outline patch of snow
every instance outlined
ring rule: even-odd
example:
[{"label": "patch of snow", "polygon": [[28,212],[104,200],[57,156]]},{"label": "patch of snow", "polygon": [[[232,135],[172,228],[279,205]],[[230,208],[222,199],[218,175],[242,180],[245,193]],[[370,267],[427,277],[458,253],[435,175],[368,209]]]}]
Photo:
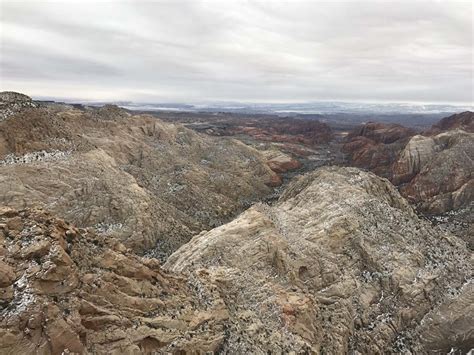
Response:
[{"label": "patch of snow", "polygon": [[107,223],[101,222],[97,224],[94,227],[99,234],[103,234],[107,235],[112,233],[123,229],[123,224],[121,223]]},{"label": "patch of snow", "polygon": [[17,156],[13,154],[9,154],[2,160],[0,160],[0,166],[22,164],[29,164],[43,162],[63,160],[70,156],[72,154],[72,150],[64,151],[54,150],[49,152],[44,150],[28,153],[22,156]]}]

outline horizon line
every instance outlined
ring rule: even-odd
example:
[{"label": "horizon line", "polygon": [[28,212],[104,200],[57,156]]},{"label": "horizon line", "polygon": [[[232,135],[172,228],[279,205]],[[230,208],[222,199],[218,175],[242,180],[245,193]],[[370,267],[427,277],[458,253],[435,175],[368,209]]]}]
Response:
[{"label": "horizon line", "polygon": [[115,99],[111,100],[103,99],[90,99],[66,97],[44,96],[39,96],[35,95],[30,97],[34,100],[39,101],[49,101],[73,103],[118,103],[123,102],[137,104],[174,104],[189,105],[212,104],[217,104],[234,103],[250,105],[273,105],[296,104],[338,103],[353,103],[373,105],[377,105],[404,104],[420,106],[428,105],[435,106],[469,107],[474,108],[474,104],[471,102],[444,102],[400,101],[387,101],[344,99],[318,100],[308,100],[276,101],[272,100],[268,101],[232,100],[233,99],[219,100],[183,101],[179,100],[136,101],[128,99]]}]

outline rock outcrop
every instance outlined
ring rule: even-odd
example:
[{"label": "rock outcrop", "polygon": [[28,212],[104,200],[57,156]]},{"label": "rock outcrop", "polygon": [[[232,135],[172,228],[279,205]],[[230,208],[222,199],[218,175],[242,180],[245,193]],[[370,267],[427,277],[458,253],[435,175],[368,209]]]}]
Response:
[{"label": "rock outcrop", "polygon": [[448,290],[452,293],[445,301],[435,307],[423,320],[418,329],[419,337],[423,342],[415,348],[419,352],[426,352],[427,349],[431,350],[430,353],[445,353],[449,348],[449,352],[471,354],[473,349],[473,334],[474,328],[472,324],[474,313],[474,282],[467,283],[459,290]]},{"label": "rock outcrop", "polygon": [[265,157],[267,159],[267,163],[271,170],[277,173],[283,173],[297,169],[303,165],[299,161],[289,155],[275,149],[271,150],[265,150],[261,152]]},{"label": "rock outcrop", "polygon": [[133,115],[117,107],[75,109],[66,105],[50,105],[42,108],[25,109],[0,123],[0,204],[14,208],[42,207],[81,227],[94,227],[100,232],[117,237],[136,251],[144,251],[156,245],[161,257],[174,250],[202,229],[209,229],[226,222],[253,202],[270,194],[272,190],[268,185],[281,183],[278,176],[269,168],[264,157],[256,150],[236,140],[215,138],[199,134],[182,126],[163,122],[149,115]]},{"label": "rock outcrop", "polygon": [[390,179],[392,178],[392,165],[396,160],[399,154],[407,143],[411,136],[415,134],[414,130],[395,124],[387,124],[370,122],[357,128],[348,135],[342,149],[347,156],[347,162],[349,165],[370,170],[380,176]]},{"label": "rock outcrop", "polygon": [[[471,311],[467,316],[461,306],[472,297],[473,288],[469,282],[472,264],[465,244],[456,238],[433,229],[430,224],[418,218],[408,203],[387,180],[357,169],[332,167],[319,169],[292,182],[274,206],[256,205],[230,223],[199,235],[170,256],[165,265],[167,270],[193,277],[204,272],[213,279],[228,308],[229,320],[226,337],[221,347],[222,351],[233,353],[305,353],[378,353],[416,351],[420,353],[446,353],[453,349],[469,350],[474,340],[471,325],[457,338],[448,327],[437,326],[436,319],[446,316],[459,327],[474,316]],[[460,292],[463,296],[458,305],[455,299]],[[431,322],[437,327],[428,328],[425,322]],[[435,341],[435,335],[444,341]]]},{"label": "rock outcrop", "polygon": [[415,133],[412,129],[396,124],[381,123],[373,122],[369,122],[357,128],[352,132],[348,136],[349,139],[360,137],[364,137],[373,141],[377,143],[390,144],[400,140],[411,136]]},{"label": "rock outcrop", "polygon": [[459,129],[467,132],[474,133],[474,112],[467,111],[461,113],[452,115],[444,118],[434,125],[424,134],[429,135],[436,135],[440,133],[455,129]]},{"label": "rock outcrop", "polygon": [[415,136],[409,142],[394,165],[394,176],[393,180],[395,184],[403,184],[400,188],[401,193],[412,202],[418,205],[421,210],[433,214],[437,214],[469,206],[474,200],[474,133],[457,130],[451,130],[432,137]]},{"label": "rock outcrop", "polygon": [[421,354],[449,352],[453,349],[467,351],[472,343],[472,301],[474,289],[471,282],[472,261],[464,243],[449,234],[443,234],[418,218],[412,209],[388,181],[356,168],[320,168],[292,182],[274,206],[256,205],[228,224],[198,235],[175,252],[162,268],[156,259],[140,257],[114,237],[96,233],[94,229],[79,229],[40,210],[0,209],[0,353],[45,354],[82,353],[107,354],[132,353],[136,354],[205,352],[242,353],[375,353],[412,351]]},{"label": "rock outcrop", "polygon": [[20,111],[25,108],[31,108],[38,107],[38,104],[34,103],[31,98],[26,95],[20,93],[9,91],[0,92],[0,122]]},{"label": "rock outcrop", "polygon": [[0,353],[45,354],[79,353],[112,354],[132,353],[136,354],[205,352],[242,353],[375,353],[412,351],[421,354],[446,353],[452,350],[467,351],[472,344],[472,301],[474,289],[470,280],[472,262],[464,244],[448,234],[442,234],[417,217],[413,210],[388,181],[353,168],[322,168],[293,182],[274,206],[256,205],[228,224],[200,234],[173,254],[162,268],[156,259],[139,257],[114,237],[98,234],[92,229],[77,228],[40,210],[0,209]]},{"label": "rock outcrop", "polygon": [[425,133],[416,135],[412,130],[395,125],[374,124],[370,123],[356,130],[349,135],[343,149],[348,158],[347,164],[370,170],[380,176],[388,178],[393,184],[399,187],[401,194],[414,204],[423,212],[429,214],[440,214],[466,207],[472,208],[472,203],[474,199],[474,182],[472,174],[474,170],[474,136],[472,132],[474,115],[471,111],[444,118]]},{"label": "rock outcrop", "polygon": [[0,354],[129,354],[178,353],[217,351],[225,335],[225,322],[228,316],[224,303],[216,297],[208,301],[205,292],[212,292],[212,288],[208,290],[196,280],[177,277],[163,271],[156,260],[138,257],[117,240],[96,235],[92,230],[78,229],[39,210],[18,210],[0,209],[0,216],[0,296]]},{"label": "rock outcrop", "polygon": [[400,153],[397,161],[395,161],[392,167],[392,175],[393,173],[392,182],[396,185],[406,183],[412,180],[430,160],[437,151],[438,147],[433,138],[420,135],[413,136],[405,147]]}]

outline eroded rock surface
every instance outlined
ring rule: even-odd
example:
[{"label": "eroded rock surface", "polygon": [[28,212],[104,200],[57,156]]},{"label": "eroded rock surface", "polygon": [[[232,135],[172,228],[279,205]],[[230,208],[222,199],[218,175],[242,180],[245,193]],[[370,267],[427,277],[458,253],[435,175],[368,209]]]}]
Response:
[{"label": "eroded rock surface", "polygon": [[405,147],[400,153],[397,161],[392,165],[393,175],[392,182],[397,185],[411,181],[421,170],[437,151],[438,149],[437,145],[432,137],[426,137],[421,135],[417,135],[412,137]]},{"label": "eroded rock surface", "polygon": [[275,149],[270,150],[265,150],[261,152],[266,157],[268,166],[276,173],[283,173],[297,169],[303,165],[300,162],[291,156],[280,151]]},{"label": "eroded rock surface", "polygon": [[140,258],[115,239],[96,235],[92,230],[78,229],[37,209],[19,211],[2,209],[0,215],[0,354],[139,354],[217,351],[225,335],[225,325],[228,315],[225,305],[219,297],[206,298],[206,292],[212,295],[214,288],[201,285],[201,281],[176,277],[162,270],[157,260]]},{"label": "eroded rock surface", "polygon": [[93,229],[79,229],[40,210],[0,209],[0,353],[29,354],[95,353],[99,354],[204,352],[243,353],[344,353],[352,351],[371,353],[414,351],[421,354],[446,353],[452,349],[467,350],[472,342],[472,258],[461,240],[432,228],[429,223],[422,221],[388,181],[354,168],[322,168],[292,182],[275,205],[255,205],[230,223],[196,236],[172,255],[162,269],[156,259],[139,257],[114,237],[96,233]]},{"label": "eroded rock surface", "polygon": [[433,214],[438,214],[462,208],[469,207],[474,200],[474,134],[459,130],[451,130],[432,137],[415,136],[409,142],[394,165],[394,183],[403,184],[400,188],[401,193],[412,202],[418,205],[421,210]]},{"label": "eroded rock surface", "polygon": [[415,135],[412,130],[396,125],[390,125],[370,123],[356,130],[349,135],[343,147],[343,151],[347,154],[348,164],[370,170],[379,175],[387,178],[400,189],[401,194],[415,204],[422,212],[430,214],[441,214],[464,208],[471,208],[474,200],[474,182],[472,174],[474,170],[474,132],[472,134],[474,115],[471,111],[444,118],[430,129],[422,134]]},{"label": "eroded rock surface", "polygon": [[226,222],[236,213],[248,207],[252,202],[270,194],[272,190],[269,186],[279,181],[279,177],[268,167],[264,157],[256,150],[236,140],[224,140],[199,134],[182,126],[163,122],[151,116],[143,115],[133,116],[118,107],[109,105],[99,109],[88,108],[80,110],[64,105],[51,105],[41,108],[25,109],[0,123],[0,204],[14,208],[43,207],[81,227],[96,227],[101,231],[119,238],[136,251],[143,251],[158,244],[162,256],[174,250],[195,234]]},{"label": "eroded rock surface", "polygon": [[[439,232],[418,218],[408,203],[387,180],[357,169],[332,167],[319,169],[292,182],[274,206],[256,205],[230,223],[195,237],[172,255],[165,264],[167,270],[183,273],[189,277],[204,271],[217,281],[217,286],[229,310],[228,334],[222,346],[223,351],[242,353],[286,352],[343,353],[354,351],[361,353],[401,352],[416,349],[419,353],[448,352],[453,348],[466,349],[466,344],[473,344],[472,327],[463,331],[463,341],[453,336],[448,327],[436,327],[436,334],[446,340],[437,343],[428,337],[424,319],[436,319],[438,312],[444,312],[443,304],[451,303],[457,293],[473,294],[469,283],[473,262],[465,244],[453,236]],[[458,319],[473,319],[472,311],[466,316],[459,308],[445,306],[457,312],[447,315],[454,323]]]},{"label": "eroded rock surface", "polygon": [[347,161],[349,165],[370,170],[380,176],[390,179],[392,178],[392,165],[396,160],[400,152],[415,133],[412,129],[406,128],[400,125],[369,122],[354,130],[347,136],[346,141],[342,149],[347,156]]},{"label": "eroded rock surface", "polygon": [[432,126],[430,130],[429,130],[424,134],[428,135],[435,135],[449,130],[456,129],[465,130],[463,131],[474,133],[474,112],[467,111],[462,113],[451,115],[453,116],[446,117],[441,120],[436,124]]},{"label": "eroded rock surface", "polygon": [[38,107],[38,104],[34,103],[31,98],[26,95],[20,93],[9,91],[0,92],[0,122],[20,111],[25,108]]}]

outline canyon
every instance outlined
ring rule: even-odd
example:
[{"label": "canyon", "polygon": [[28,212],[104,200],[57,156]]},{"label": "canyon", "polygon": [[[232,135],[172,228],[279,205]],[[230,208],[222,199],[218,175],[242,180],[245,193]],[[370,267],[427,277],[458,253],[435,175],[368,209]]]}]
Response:
[{"label": "canyon", "polygon": [[392,123],[368,122],[342,130],[314,118],[205,113],[135,112],[109,104],[102,106],[35,101],[19,93],[3,92],[0,98],[0,354],[62,354],[253,353],[370,354],[395,353],[468,353],[474,346],[474,290],[472,279],[474,168],[474,113],[466,112],[443,118],[439,123],[419,129]]}]

